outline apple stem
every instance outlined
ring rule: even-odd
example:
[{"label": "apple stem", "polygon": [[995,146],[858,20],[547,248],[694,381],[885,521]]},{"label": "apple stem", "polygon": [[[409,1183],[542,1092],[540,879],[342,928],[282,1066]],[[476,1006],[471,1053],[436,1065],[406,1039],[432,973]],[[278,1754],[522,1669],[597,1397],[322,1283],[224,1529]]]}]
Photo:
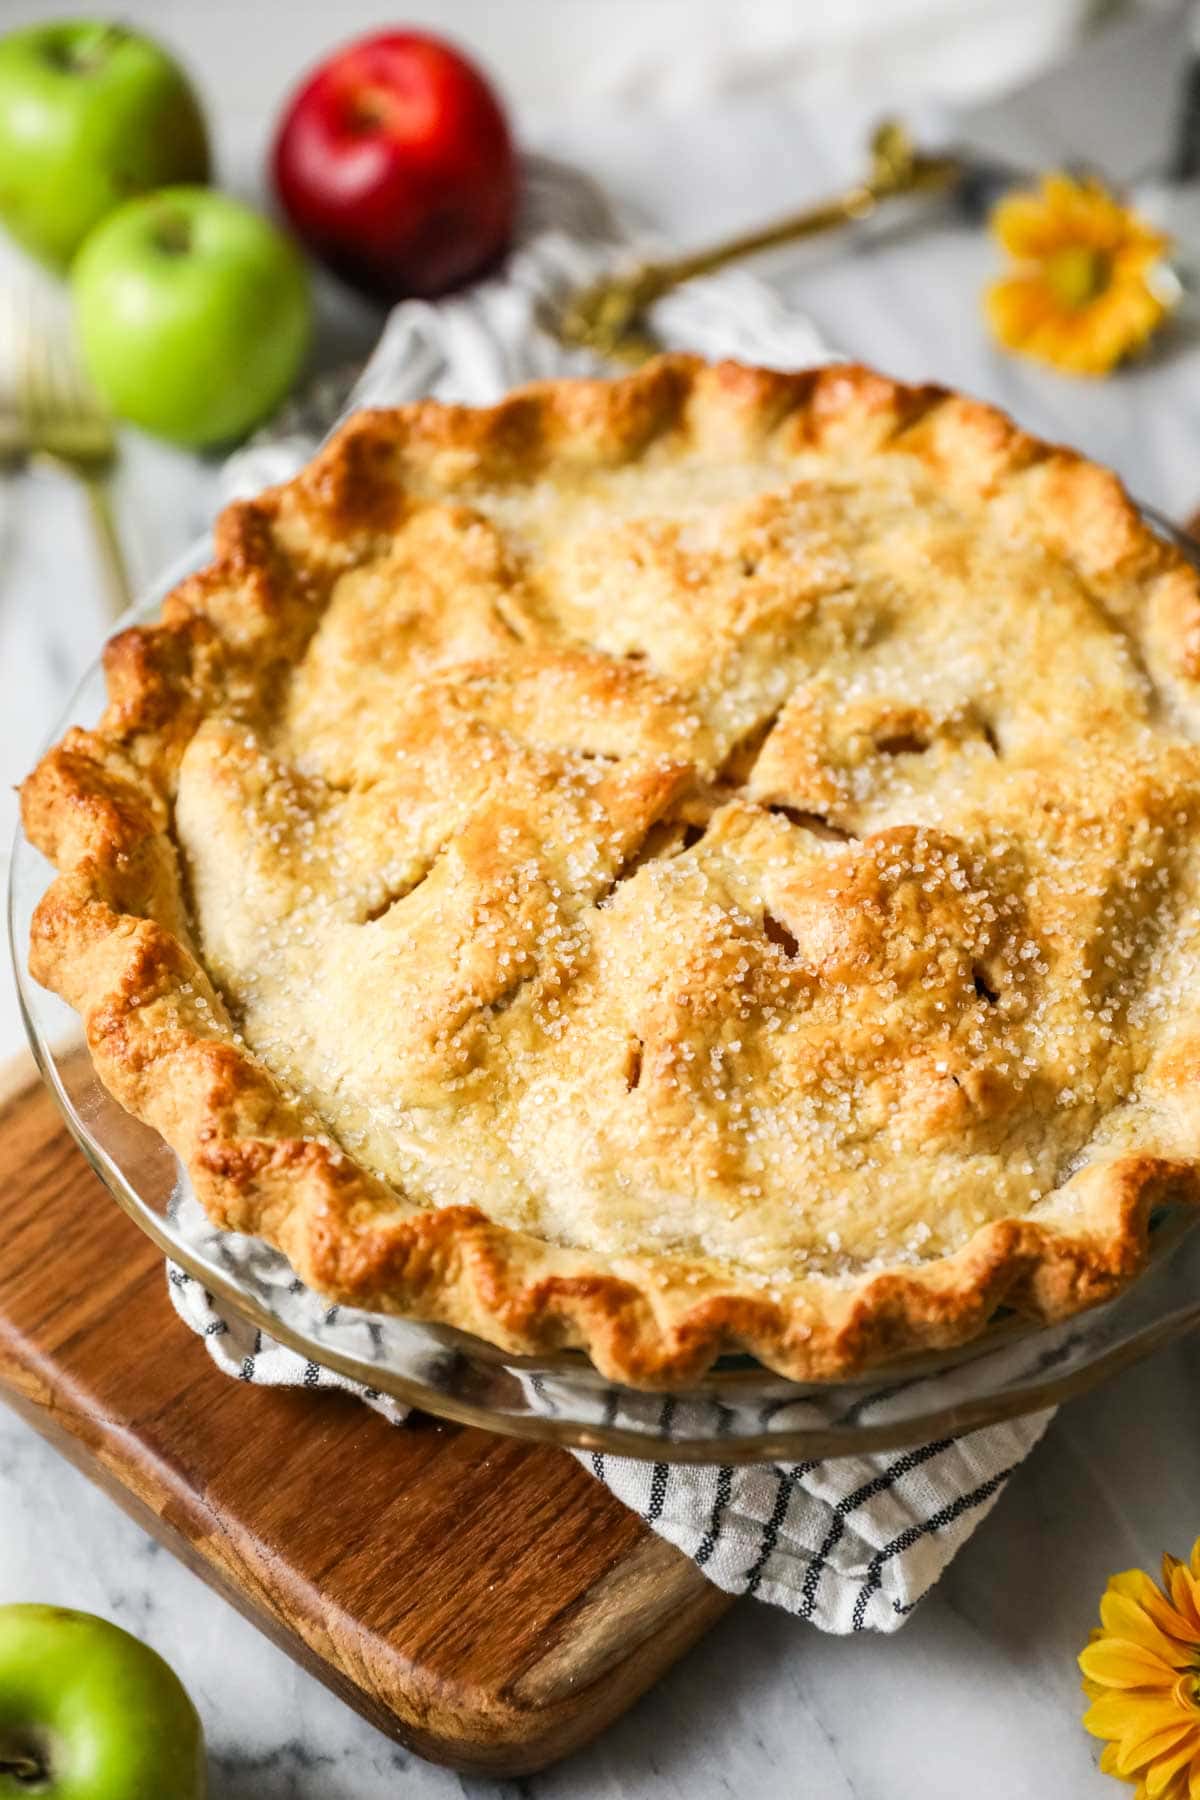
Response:
[{"label": "apple stem", "polygon": [[88,74],[102,65],[110,53],[122,43],[128,34],[124,27],[115,23],[105,23],[81,44],[55,45],[52,57],[61,68],[72,74]]},{"label": "apple stem", "polygon": [[191,247],[192,239],[191,223],[186,216],[177,212],[164,211],[154,221],[154,239],[159,249],[169,255],[185,254]]},{"label": "apple stem", "polygon": [[39,1759],[33,1756],[14,1753],[0,1758],[0,1775],[14,1775],[18,1780],[32,1783],[43,1778],[47,1772],[45,1767]]},{"label": "apple stem", "polygon": [[367,133],[377,130],[386,123],[394,110],[389,96],[377,89],[367,89],[355,94],[348,108],[346,121],[352,130]]}]

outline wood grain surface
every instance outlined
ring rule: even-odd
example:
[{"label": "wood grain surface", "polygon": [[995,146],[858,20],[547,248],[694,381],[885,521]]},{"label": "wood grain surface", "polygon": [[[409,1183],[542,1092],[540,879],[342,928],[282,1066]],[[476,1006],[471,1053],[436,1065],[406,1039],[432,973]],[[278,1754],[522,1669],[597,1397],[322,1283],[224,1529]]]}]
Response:
[{"label": "wood grain surface", "polygon": [[660,1540],[563,1451],[419,1418],[397,1429],[346,1396],[250,1387],[224,1379],[170,1309],[160,1256],[109,1197],[70,1139],[47,1092],[38,1084],[0,1100],[0,1396],[271,1638],[383,1730],[430,1759],[489,1775],[531,1773],[587,1741],[639,1696],[731,1603],[681,1554]]}]

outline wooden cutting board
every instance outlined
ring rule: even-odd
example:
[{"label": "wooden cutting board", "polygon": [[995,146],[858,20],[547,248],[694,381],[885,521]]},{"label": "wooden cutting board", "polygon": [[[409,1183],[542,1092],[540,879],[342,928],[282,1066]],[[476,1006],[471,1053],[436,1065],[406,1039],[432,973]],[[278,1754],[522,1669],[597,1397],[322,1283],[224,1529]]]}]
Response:
[{"label": "wooden cutting board", "polygon": [[346,1396],[249,1387],[223,1377],[169,1307],[161,1257],[104,1190],[67,1133],[49,1093],[35,1081],[0,1102],[0,1397],[286,1651],[385,1732],[434,1761],[493,1775],[528,1774],[588,1741],[653,1683],[731,1603],[680,1553],[663,1542],[564,1452],[421,1418],[397,1429]]}]

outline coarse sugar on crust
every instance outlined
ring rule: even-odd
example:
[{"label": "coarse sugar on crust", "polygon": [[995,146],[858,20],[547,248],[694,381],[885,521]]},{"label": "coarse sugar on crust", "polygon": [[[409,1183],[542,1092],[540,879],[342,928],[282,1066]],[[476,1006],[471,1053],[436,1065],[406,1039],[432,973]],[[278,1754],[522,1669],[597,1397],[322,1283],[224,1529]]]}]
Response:
[{"label": "coarse sugar on crust", "polygon": [[426,404],[353,416],[297,478],[221,516],[213,563],[167,597],[160,624],[123,631],[106,649],[109,706],[95,730],[71,730],[23,784],[25,829],[61,871],[34,918],[32,973],[80,1010],[100,1079],[175,1149],[213,1220],[277,1245],[305,1281],[341,1302],[453,1324],[517,1353],[577,1345],[608,1375],[646,1387],[690,1380],[731,1349],[797,1378],[849,1375],[912,1348],[956,1345],[981,1331],[1001,1304],[1052,1320],[1111,1296],[1143,1266],[1150,1209],[1196,1196],[1200,1144],[1200,746],[1200,585],[1189,563],[1148,529],[1112,475],[1072,453],[1036,442],[982,403],[845,366],[785,375],[672,355],[620,381],[540,383],[485,411]]}]

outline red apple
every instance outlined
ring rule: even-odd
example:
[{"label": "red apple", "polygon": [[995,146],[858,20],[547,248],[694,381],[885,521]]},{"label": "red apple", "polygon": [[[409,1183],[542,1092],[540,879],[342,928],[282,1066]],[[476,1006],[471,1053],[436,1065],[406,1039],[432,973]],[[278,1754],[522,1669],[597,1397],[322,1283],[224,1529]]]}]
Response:
[{"label": "red apple", "polygon": [[297,92],[286,110],[274,147],[274,175],[279,198],[296,232],[314,253],[350,284],[383,300],[440,294],[477,274],[503,252],[511,237],[517,190],[516,158],[503,109],[487,81],[461,54],[439,39],[410,30],[362,38],[326,60]]}]

